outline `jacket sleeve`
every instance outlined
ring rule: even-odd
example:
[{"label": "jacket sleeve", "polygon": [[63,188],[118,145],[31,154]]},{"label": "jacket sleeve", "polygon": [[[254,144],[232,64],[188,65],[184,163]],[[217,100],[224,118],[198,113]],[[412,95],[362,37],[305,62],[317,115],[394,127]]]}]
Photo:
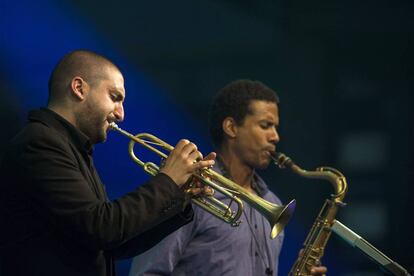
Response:
[{"label": "jacket sleeve", "polygon": [[195,210],[194,215],[194,220],[169,235],[154,247],[144,253],[133,258],[130,271],[129,276],[134,276],[149,275],[153,276],[158,275],[171,275],[179,262],[183,257],[186,248],[194,236],[198,213],[196,208]]},{"label": "jacket sleeve", "polygon": [[70,144],[60,136],[47,133],[47,128],[33,135],[30,140],[14,144],[8,159],[11,177],[21,192],[26,193],[30,204],[36,214],[40,216],[43,222],[63,235],[82,243],[92,250],[112,250],[119,247],[132,238],[136,237],[160,223],[182,212],[185,201],[185,195],[167,175],[161,173],[152,178],[145,184],[133,191],[112,202],[99,199],[82,173]]},{"label": "jacket sleeve", "polygon": [[184,212],[164,221],[156,226],[132,239],[127,242],[114,250],[111,255],[118,259],[124,259],[131,258],[148,250],[154,246],[158,243],[165,237],[169,234],[175,231],[192,220],[193,216],[193,210],[189,204],[185,209]]}]

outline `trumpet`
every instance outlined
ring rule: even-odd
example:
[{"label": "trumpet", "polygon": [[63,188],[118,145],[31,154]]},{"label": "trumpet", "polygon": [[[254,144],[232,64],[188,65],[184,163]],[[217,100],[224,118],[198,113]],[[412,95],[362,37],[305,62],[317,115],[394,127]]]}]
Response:
[{"label": "trumpet", "polygon": [[[226,204],[210,195],[198,195],[191,198],[192,202],[213,215],[227,223],[233,226],[238,226],[241,222],[240,218],[243,212],[243,201],[250,205],[266,218],[271,227],[270,239],[273,239],[280,233],[287,224],[294,211],[296,203],[294,200],[283,206],[271,203],[248,191],[234,182],[219,174],[209,168],[202,168],[198,173],[194,173],[192,182],[197,181],[218,191],[230,199],[230,203]],[[119,132],[130,139],[128,151],[132,160],[144,169],[144,171],[153,176],[159,172],[159,166],[151,162],[144,162],[135,155],[134,147],[137,143],[159,155],[163,160],[169,156],[161,150],[171,152],[174,147],[153,135],[146,133],[141,133],[134,135],[120,128],[115,122],[110,123],[110,129]],[[231,207],[233,202],[238,206],[234,212]]]}]

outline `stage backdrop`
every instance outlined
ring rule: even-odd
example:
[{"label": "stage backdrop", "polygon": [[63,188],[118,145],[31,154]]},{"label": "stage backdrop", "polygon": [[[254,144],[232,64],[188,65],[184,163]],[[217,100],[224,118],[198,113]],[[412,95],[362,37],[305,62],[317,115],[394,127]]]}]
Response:
[{"label": "stage backdrop", "polygon": [[[211,0],[193,1],[96,1],[0,0],[0,113],[1,119],[0,150],[25,121],[27,111],[46,104],[48,79],[52,69],[60,57],[72,50],[86,49],[98,52],[114,61],[124,73],[126,91],[125,122],[119,125],[132,132],[150,132],[174,145],[181,137],[195,141],[205,154],[212,150],[207,131],[209,105],[215,92],[230,81],[242,78],[261,80],[277,91],[281,97],[280,113],[281,121],[279,150],[289,155],[305,169],[312,170],[321,165],[329,165],[342,171],[348,179],[349,191],[345,199],[348,204],[338,215],[340,220],[406,268],[413,267],[414,238],[412,234],[413,154],[413,60],[413,4],[408,1],[294,1]],[[307,180],[272,166],[261,173],[274,191],[286,202],[293,198],[297,199],[297,210],[286,230],[286,237],[280,260],[280,275],[287,274],[322,204],[332,191],[330,184],[322,181]],[[120,196],[144,182],[149,177],[130,160],[127,151],[128,140],[113,132],[106,143],[95,147],[96,164],[111,198]],[[327,246],[324,262],[331,275],[382,275],[377,266],[334,234]],[[127,276],[130,260],[118,263],[118,274]],[[157,162],[157,157],[146,154],[143,150],[143,155]]]}]

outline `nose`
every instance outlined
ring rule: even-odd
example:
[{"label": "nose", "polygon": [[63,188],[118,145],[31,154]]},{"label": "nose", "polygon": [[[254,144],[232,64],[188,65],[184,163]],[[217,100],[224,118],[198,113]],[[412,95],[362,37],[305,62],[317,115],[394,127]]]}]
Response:
[{"label": "nose", "polygon": [[121,102],[117,104],[114,111],[114,115],[116,119],[116,120],[120,122],[124,120],[124,110],[123,105]]},{"label": "nose", "polygon": [[269,141],[274,144],[278,143],[280,141],[280,137],[276,128],[274,127],[275,128],[271,128],[271,132],[269,136]]}]

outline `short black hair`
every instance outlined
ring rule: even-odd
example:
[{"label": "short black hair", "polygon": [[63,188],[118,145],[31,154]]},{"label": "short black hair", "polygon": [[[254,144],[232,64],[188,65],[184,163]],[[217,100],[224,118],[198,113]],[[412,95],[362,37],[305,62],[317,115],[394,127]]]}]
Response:
[{"label": "short black hair", "polygon": [[249,108],[250,102],[254,100],[259,100],[269,102],[279,103],[279,98],[276,92],[261,82],[247,79],[240,80],[237,80],[230,83],[225,86],[218,92],[214,98],[210,109],[209,118],[209,129],[211,138],[213,143],[216,147],[220,147],[222,145],[224,134],[222,127],[222,123],[225,118],[229,117],[233,118],[238,125],[242,124],[244,117],[252,111]]},{"label": "short black hair", "polygon": [[86,50],[76,50],[67,54],[57,63],[50,76],[48,85],[49,91],[49,102],[61,96],[63,91],[66,89],[73,77],[80,76],[92,86],[99,82],[105,75],[103,69],[107,66],[113,67],[119,70],[119,68],[107,58],[94,52]]}]

